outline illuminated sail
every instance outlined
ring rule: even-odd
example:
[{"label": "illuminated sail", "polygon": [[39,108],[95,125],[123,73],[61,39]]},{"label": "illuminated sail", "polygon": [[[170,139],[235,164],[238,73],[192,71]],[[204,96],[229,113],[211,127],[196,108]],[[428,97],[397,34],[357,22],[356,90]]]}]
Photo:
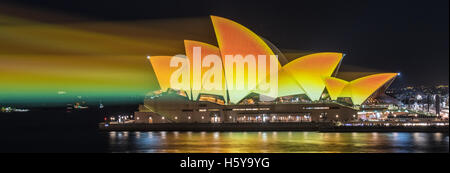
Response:
[{"label": "illuminated sail", "polygon": [[[153,56],[149,58],[150,61],[156,76],[161,89],[161,90],[165,91],[169,88],[181,90],[185,91],[189,91],[190,89],[189,83],[185,83],[185,84],[179,87],[174,87],[171,81],[174,75],[178,73],[181,74],[184,72],[180,71],[187,67],[182,67],[185,65],[189,65],[188,63],[186,64],[181,63],[181,67],[178,67],[180,63],[176,63],[176,65],[171,67],[171,61],[175,58],[176,58],[183,61],[179,61],[181,62],[188,62],[186,58],[181,57],[163,56]],[[178,79],[178,78],[175,80],[188,80],[186,79]],[[185,59],[184,61],[182,60]]]},{"label": "illuminated sail", "polygon": [[326,78],[325,81],[327,85],[327,89],[332,97],[333,101],[338,97],[350,97],[354,105],[360,105],[366,101],[374,92],[397,76],[397,73],[382,73],[380,74],[376,74],[367,76],[348,82],[335,78]]},{"label": "illuminated sail", "polygon": [[353,104],[358,105],[360,105],[370,96],[382,86],[397,76],[397,73],[384,73],[380,74],[377,74],[364,77],[354,80],[350,82],[352,93],[352,98]]},{"label": "illuminated sail", "polygon": [[343,89],[347,86],[348,82],[344,80],[332,77],[326,77],[324,80],[327,90],[332,100],[337,100],[337,99],[340,95]]},{"label": "illuminated sail", "polygon": [[291,73],[287,72],[283,67],[278,73],[279,77],[278,78],[278,97],[288,96],[292,95],[305,94],[304,90],[301,87],[297,82],[290,74]]},{"label": "illuminated sail", "polygon": [[337,66],[340,62],[343,56],[343,53],[315,53],[298,58],[282,67],[289,72],[295,80],[299,83],[306,93],[306,94],[312,101],[319,100],[325,88],[325,84],[322,78],[330,77],[335,70]]},{"label": "illuminated sail", "polygon": [[[250,30],[243,26],[231,20],[220,17],[215,16],[211,16],[211,18],[215,31],[216,36],[220,50],[223,63],[226,63],[225,59],[227,55],[235,56],[236,55],[241,55],[244,57],[248,55],[253,55],[255,59],[257,64],[261,64],[260,63],[257,56],[261,55],[265,55],[266,73],[265,77],[269,76],[270,70],[270,59],[274,54],[268,45],[257,35]],[[229,89],[229,93],[230,101],[234,103],[238,102],[247,95],[253,90],[260,92],[264,92],[266,91],[261,91],[257,88],[236,89],[234,85],[236,79],[236,75],[232,75],[225,67],[225,77],[227,78],[227,88]],[[249,77],[246,72],[251,71],[255,71],[257,72],[257,65],[256,67],[251,67],[245,66],[245,74],[237,74],[238,75],[245,75],[245,79],[244,83],[248,83]],[[263,78],[256,77],[256,83],[249,85],[255,86],[264,82]],[[274,57],[279,66],[278,60]],[[250,76],[250,80],[253,80]],[[252,68],[256,68],[256,69],[250,69]]]},{"label": "illuminated sail", "polygon": [[[226,97],[228,95],[231,103],[237,103],[252,92],[265,95],[265,91],[260,89],[261,84],[270,80],[262,80],[263,78],[255,74],[249,77],[248,71],[258,72],[260,60],[265,61],[265,65],[266,71],[264,75],[269,79],[270,71],[270,60],[275,60],[269,56],[274,54],[270,48],[261,38],[251,31],[243,26],[230,20],[221,17],[211,16],[219,46],[219,48],[209,44],[196,41],[185,40],[185,46],[187,58],[190,63],[190,81],[187,92],[191,95],[193,100],[197,100],[199,93],[212,94]],[[331,76],[343,58],[343,53],[326,52],[307,55],[294,60],[281,67],[277,60],[278,82],[277,93],[269,96],[274,98],[292,95],[305,94],[313,101],[319,100],[326,86],[331,99],[335,100],[340,97],[350,97],[355,105],[360,105],[371,95],[383,85],[397,75],[396,73],[386,73],[368,76],[349,82]],[[209,90],[205,89],[205,82],[216,78],[203,78],[212,67],[203,65],[207,55],[216,55],[218,61],[222,66],[219,70],[221,75],[222,85],[220,89]],[[165,67],[169,66],[169,58],[157,57],[152,57],[151,61],[160,84],[161,88],[165,90],[170,87],[170,83],[168,79],[174,68],[164,69],[159,69],[159,67]],[[237,61],[231,65],[231,72],[227,70],[227,55],[241,55],[240,69],[238,72]],[[243,89],[236,88],[235,84],[238,79],[243,79],[246,84],[253,86]],[[254,55],[254,62],[245,59],[247,55]],[[257,55],[267,55],[263,59],[259,59]],[[196,49],[200,52],[194,53]]]},{"label": "illuminated sail", "polygon": [[[212,94],[222,96],[226,99],[226,92],[225,79],[222,64],[220,57],[220,52],[218,47],[209,44],[196,41],[186,40],[184,42],[185,46],[186,56],[190,61],[191,69],[190,67],[191,76],[190,85],[192,93],[192,100],[197,100],[200,93],[208,94]],[[205,67],[203,61],[206,65],[205,57],[211,55],[217,55],[220,61],[219,65],[221,76],[214,76],[220,79],[213,78],[212,80],[220,80],[221,85],[222,84],[220,89],[205,89],[205,81],[202,80],[205,75],[213,66],[211,63],[209,67]],[[201,50],[198,57],[194,57],[194,49]]]}]

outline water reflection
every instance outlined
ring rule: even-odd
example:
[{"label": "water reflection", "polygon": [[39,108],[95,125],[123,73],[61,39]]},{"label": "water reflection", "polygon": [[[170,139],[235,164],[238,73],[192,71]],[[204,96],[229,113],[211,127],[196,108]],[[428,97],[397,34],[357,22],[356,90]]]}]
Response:
[{"label": "water reflection", "polygon": [[438,142],[441,142],[442,140],[442,133],[435,133],[434,136],[434,140]]},{"label": "water reflection", "polygon": [[221,152],[230,153],[242,153],[266,152],[275,153],[298,152],[304,153],[311,152],[341,153],[360,152],[366,153],[391,152],[449,152],[449,139],[448,134],[438,133],[327,133],[305,132],[163,132],[108,132],[109,140],[110,152],[176,152],[199,153]]}]

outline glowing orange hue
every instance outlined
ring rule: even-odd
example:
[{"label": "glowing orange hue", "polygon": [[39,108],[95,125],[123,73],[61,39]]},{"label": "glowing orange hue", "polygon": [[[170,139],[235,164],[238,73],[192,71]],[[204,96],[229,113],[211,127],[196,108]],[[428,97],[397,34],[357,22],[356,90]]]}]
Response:
[{"label": "glowing orange hue", "polygon": [[287,70],[292,76],[301,86],[311,100],[319,100],[321,95],[325,88],[325,84],[323,78],[331,76],[337,66],[340,62],[343,56],[343,53],[315,53],[317,54],[312,54],[301,57],[283,66],[283,69]]},{"label": "glowing orange hue", "polygon": [[278,75],[278,97],[288,96],[292,95],[305,94],[304,90],[301,87],[297,82],[290,74],[289,72],[288,72],[283,68],[279,70]]},{"label": "glowing orange hue", "polygon": [[336,100],[340,95],[342,91],[346,86],[348,83],[347,81],[340,79],[332,77],[326,77],[324,80],[327,90],[332,100]]},{"label": "glowing orange hue", "polygon": [[[242,55],[244,56],[249,54],[257,56],[258,55],[265,55],[269,58],[269,55],[274,55],[273,51],[270,48],[260,37],[247,28],[231,20],[220,17],[215,16],[211,16],[212,21],[222,56],[225,55]],[[267,60],[267,64],[269,63]]]},{"label": "glowing orange hue", "polygon": [[[135,25],[131,26],[125,23],[115,24],[111,23],[97,22],[78,24],[58,25],[28,20],[21,18],[0,15],[0,23],[5,23],[0,34],[0,49],[0,77],[3,81],[0,85],[0,102],[8,99],[27,100],[22,98],[36,98],[36,102],[44,97],[63,97],[58,93],[67,93],[67,98],[80,95],[109,97],[142,95],[150,90],[157,89],[156,83],[142,55],[149,54],[174,54],[180,51],[177,46],[179,40],[192,33],[173,32],[150,25],[151,32],[146,28],[142,29],[143,25]],[[339,97],[350,97],[355,105],[360,105],[377,90],[395,77],[396,73],[387,73],[368,76],[349,82],[336,78],[330,77],[341,60],[343,55],[339,53],[319,53],[298,58],[278,70],[278,97],[301,94],[306,93],[311,100],[319,100],[325,85],[333,101]],[[221,17],[211,16],[219,47],[200,42],[185,40],[186,57],[192,62],[193,47],[201,47],[202,61],[205,55],[213,54],[221,57],[223,62],[224,55],[266,55],[266,73],[269,74],[269,55],[275,55],[273,51],[262,38],[245,27],[233,21]],[[161,89],[165,91],[170,87],[170,78],[177,67],[170,67],[171,56],[152,56],[150,61]],[[193,82],[193,63],[190,63],[190,80],[186,90],[195,100],[200,93],[220,95],[225,97],[227,91],[225,81],[226,74],[222,73],[223,90],[218,91],[192,90]],[[231,102],[236,103],[252,91],[263,94],[257,87],[241,91],[235,90],[230,90]],[[201,67],[201,77],[211,67]],[[257,79],[257,85],[263,82]],[[246,69],[246,71],[259,69]],[[168,21],[163,21],[164,26]]]},{"label": "glowing orange hue", "polygon": [[172,56],[151,56],[150,59],[150,61],[158,81],[161,90],[166,91],[167,91],[168,88],[171,88],[170,80],[172,73],[178,68],[172,68],[170,67],[170,63]]},{"label": "glowing orange hue", "polygon": [[326,78],[325,81],[327,84],[327,89],[330,93],[330,95],[334,101],[338,92],[338,97],[350,97],[354,105],[360,105],[366,101],[368,97],[369,97],[382,86],[397,76],[397,73],[382,73],[380,74],[370,75],[348,82],[335,78]]},{"label": "glowing orange hue", "polygon": [[[211,55],[216,55],[220,58],[220,51],[218,47],[205,43],[196,41],[188,40],[184,40],[186,55],[190,62],[191,67],[190,68],[190,73],[191,77],[190,84],[192,95],[192,100],[197,100],[198,97],[200,93],[211,94],[222,96],[226,99],[226,90],[224,73],[222,73],[222,79],[221,83],[223,84],[221,90],[206,90],[203,88],[203,84],[201,80],[194,81],[193,72],[194,61],[194,57],[193,53],[194,47],[198,47],[201,48],[200,64],[206,56]],[[201,76],[199,77],[203,77],[206,71],[213,67],[203,67],[202,65],[201,70]],[[199,82],[197,83],[202,87],[198,90],[197,90],[193,87],[195,82]]]},{"label": "glowing orange hue", "polygon": [[352,93],[352,100],[354,104],[359,105],[360,105],[365,102],[366,99],[370,96],[382,86],[397,76],[397,73],[383,73],[381,74],[377,74],[364,77],[355,80],[351,82],[350,82]]},{"label": "glowing orange hue", "polygon": [[[220,50],[223,63],[225,60],[225,56],[230,55],[234,56],[236,55],[240,55],[244,56],[251,55],[255,56],[256,60],[256,64],[259,64],[257,56],[261,55],[265,55],[266,65],[266,76],[269,76],[270,72],[270,55],[274,55],[273,51],[270,48],[260,37],[253,32],[247,28],[231,20],[220,17],[215,16],[211,16],[211,18]],[[257,92],[264,93],[257,88],[249,88],[245,91],[241,91],[230,89],[229,93],[231,102],[236,103],[243,98],[253,90]],[[257,84],[263,83],[263,79],[257,79]],[[227,82],[227,88],[235,88],[231,86]],[[279,70],[281,65],[278,62]],[[225,76],[230,75],[225,72]],[[253,70],[257,71],[257,69],[249,69]]]},{"label": "glowing orange hue", "polygon": [[[313,101],[319,100],[326,86],[331,98],[335,100],[339,97],[350,97],[355,105],[360,105],[371,95],[387,82],[394,78],[398,74],[394,73],[387,73],[372,75],[357,79],[353,81],[349,82],[331,76],[343,58],[343,53],[326,52],[307,55],[296,59],[278,70],[278,93],[275,97],[280,97],[292,95],[305,94]],[[230,82],[226,82],[227,71],[222,71],[222,90],[210,91],[203,90],[203,87],[193,90],[195,82],[194,71],[197,67],[194,67],[194,47],[201,47],[201,52],[200,61],[202,62],[206,55],[218,55],[222,60],[222,66],[225,66],[226,55],[241,55],[245,57],[247,55],[266,55],[266,76],[270,75],[270,55],[274,55],[272,51],[261,38],[248,29],[237,23],[230,20],[219,17],[211,16],[219,46],[219,48],[209,44],[195,41],[185,40],[185,47],[187,57],[191,63],[190,69],[191,77],[190,86],[193,98],[192,99],[196,100],[200,93],[213,94],[226,97],[228,88],[229,100],[233,103],[237,103],[251,92],[263,94],[258,88],[236,89],[229,90],[229,88],[234,88],[234,86],[228,86]],[[170,87],[170,75],[177,68],[167,68],[170,64],[170,57],[153,57],[150,59],[161,87],[164,90]],[[201,66],[201,78],[211,67],[206,67]],[[252,70],[256,71],[259,69],[249,69],[245,65],[245,80],[248,80],[247,71]],[[263,82],[258,79],[256,83],[260,84]],[[236,80],[235,75],[231,79]],[[258,61],[257,56],[254,60]],[[199,83],[203,86],[203,82]]]}]

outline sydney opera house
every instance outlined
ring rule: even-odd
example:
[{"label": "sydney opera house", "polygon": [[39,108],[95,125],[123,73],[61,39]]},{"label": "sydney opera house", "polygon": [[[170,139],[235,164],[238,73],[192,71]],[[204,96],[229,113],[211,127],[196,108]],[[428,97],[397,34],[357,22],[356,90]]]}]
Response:
[{"label": "sydney opera house", "polygon": [[[225,69],[223,73],[223,90],[208,90],[203,87],[192,87],[196,84],[201,86],[202,82],[191,79],[187,87],[183,89],[175,89],[170,87],[170,75],[177,68],[169,68],[171,56],[151,56],[149,58],[161,90],[153,92],[147,96],[143,104],[139,106],[139,111],[135,113],[135,123],[240,123],[263,122],[314,122],[349,121],[358,119],[358,113],[367,105],[377,104],[379,98],[386,96],[385,91],[396,77],[398,73],[385,73],[369,74],[365,76],[357,75],[344,75],[339,72],[344,53],[324,52],[305,55],[289,61],[282,52],[271,43],[240,24],[225,18],[214,16],[210,16],[218,43],[209,44],[197,41],[185,40],[185,56],[188,61],[193,62],[193,47],[201,47],[201,58],[207,55],[216,55],[224,60],[225,55],[246,55],[250,54],[257,55],[267,55],[265,59],[258,59],[257,61],[266,60],[267,64],[276,54],[278,65],[278,85],[276,94],[269,94],[257,87],[261,83],[260,76],[255,79],[255,87],[242,90],[231,89],[229,80],[234,79]],[[210,67],[202,66],[201,71],[202,76]],[[246,66],[244,72],[250,71],[251,66]],[[274,98],[266,102],[263,97]],[[246,81],[250,80],[247,75]]]}]

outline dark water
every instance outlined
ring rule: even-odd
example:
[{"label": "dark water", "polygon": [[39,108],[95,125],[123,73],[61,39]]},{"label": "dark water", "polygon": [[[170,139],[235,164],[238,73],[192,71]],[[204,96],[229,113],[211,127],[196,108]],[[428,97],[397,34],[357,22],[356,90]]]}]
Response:
[{"label": "dark water", "polygon": [[355,153],[398,153],[449,152],[449,135],[441,133],[328,133],[306,132],[109,132],[109,152],[163,152],[214,153],[218,152],[233,153],[257,153],[261,152],[276,153],[289,153],[293,152],[306,153]]},{"label": "dark water", "polygon": [[102,120],[103,115],[97,112],[91,113],[82,112],[78,113],[66,113],[46,111],[47,112],[20,114],[0,114],[0,152],[120,152],[210,152],[273,152],[277,153],[294,152],[328,152],[332,153],[367,152],[390,152],[394,153],[427,152],[449,152],[449,135],[442,133],[328,133],[306,132],[101,132],[97,130],[97,123]]}]

